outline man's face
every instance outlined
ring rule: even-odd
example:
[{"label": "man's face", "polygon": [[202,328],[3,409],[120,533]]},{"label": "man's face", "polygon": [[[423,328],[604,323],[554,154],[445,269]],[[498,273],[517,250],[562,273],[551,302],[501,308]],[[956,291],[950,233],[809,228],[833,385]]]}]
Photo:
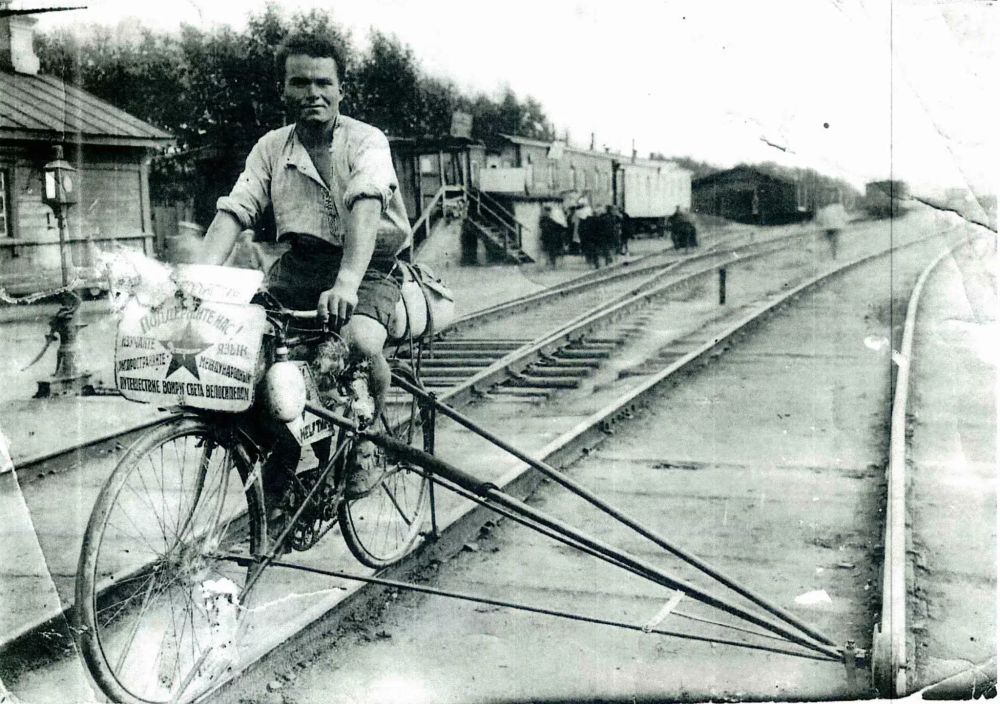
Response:
[{"label": "man's face", "polygon": [[317,124],[325,124],[333,121],[339,113],[339,105],[343,95],[341,85],[338,78],[336,61],[330,57],[319,58],[302,55],[289,55],[285,63],[285,77],[283,99],[297,122]]}]

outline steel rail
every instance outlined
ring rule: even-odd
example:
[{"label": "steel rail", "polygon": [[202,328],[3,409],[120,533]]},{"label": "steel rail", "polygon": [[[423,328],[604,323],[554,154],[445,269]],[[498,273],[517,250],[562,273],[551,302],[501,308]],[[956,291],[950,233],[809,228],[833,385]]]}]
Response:
[{"label": "steel rail", "polygon": [[[445,487],[457,494],[499,515],[563,544],[641,577],[646,577],[645,574],[618,560],[614,559],[568,537],[553,531],[542,525],[533,523],[527,518],[509,510],[490,503],[473,493],[455,485]],[[675,609],[669,614],[682,618],[730,629],[763,638],[772,639],[787,643],[787,639],[772,634],[754,630],[685,613]],[[424,473],[429,480],[438,484],[444,484],[441,479],[429,473]]]},{"label": "steel rail", "polygon": [[[604,273],[607,269],[582,275],[535,293],[510,300],[482,310],[473,312],[459,319],[444,332],[449,334],[461,329],[477,326],[495,318],[502,317],[547,301],[593,288],[618,279],[638,276],[649,271],[662,270],[664,274],[677,267],[706,258],[723,255],[731,251],[785,241],[801,235],[798,233],[773,238],[763,242],[742,244],[728,250],[724,248],[714,248],[689,257],[659,264],[646,264],[632,269],[638,263],[664,256],[669,250],[651,253],[638,259],[613,265],[614,271],[610,276]],[[46,450],[24,457],[18,458],[14,468],[23,474],[30,467],[106,443],[153,426],[163,421],[163,417],[155,417],[118,430],[108,432],[68,447]],[[436,334],[434,339],[444,339],[441,334]]]},{"label": "steel rail", "polygon": [[662,535],[631,517],[622,510],[601,498],[589,489],[556,468],[525,453],[458,411],[443,403],[434,396],[402,379],[398,379],[397,383],[410,393],[434,405],[435,410],[487,440],[546,476],[604,513],[637,533],[783,621],[797,628],[819,642],[836,648],[836,642],[828,636],[764,597],[755,593],[716,567],[676,545]]},{"label": "steel rail", "polygon": [[[770,251],[778,249],[789,240],[801,238],[804,233],[794,233],[756,242],[750,242],[733,246],[729,249],[719,246],[713,247],[697,254],[658,264],[639,263],[664,256],[674,250],[666,250],[649,254],[635,260],[620,263],[604,269],[579,276],[551,287],[470,313],[457,320],[442,333],[446,336],[461,329],[482,324],[492,319],[509,315],[537,304],[599,286],[610,282],[632,277],[659,270],[664,274],[689,264],[743,250],[775,245]],[[610,269],[615,269],[610,273],[606,273]]]},{"label": "steel rail", "polygon": [[707,593],[699,587],[584,532],[555,517],[550,516],[507,494],[490,482],[484,482],[440,458],[381,434],[358,428],[354,422],[317,404],[308,401],[305,406],[310,412],[330,422],[378,445],[389,452],[443,478],[447,481],[557,532],[644,573],[647,579],[668,588],[682,591],[688,596],[782,636],[799,645],[827,655],[832,660],[839,661],[843,656],[836,648],[824,643],[820,644],[722,597]]},{"label": "steel rail", "polygon": [[907,415],[915,330],[920,301],[926,282],[940,263],[958,248],[969,243],[963,241],[946,248],[923,269],[912,290],[908,302],[899,354],[892,357],[897,365],[894,395],[891,409],[889,459],[885,472],[887,487],[882,574],[882,605],[880,622],[875,626],[872,649],[872,667],[875,684],[882,695],[890,697],[906,696],[908,683],[907,614],[907,501]]},{"label": "steel rail", "polygon": [[[705,359],[715,350],[725,347],[731,339],[750,330],[759,321],[802,293],[835,276],[899,249],[921,244],[948,231],[939,231],[897,248],[883,250],[843,264],[836,269],[822,273],[781,294],[780,298],[758,308],[723,330],[712,340],[691,351],[636,388],[624,394],[551,442],[538,455],[553,463],[570,463],[587,449],[598,446],[607,437],[606,431],[618,421],[631,419],[637,409],[656,398],[661,391],[665,381]],[[381,574],[403,574],[404,570],[412,569],[430,554],[449,554],[458,547],[445,547],[445,539],[460,540],[471,531],[476,530],[482,519],[477,506],[471,505],[453,518],[433,543],[426,541],[418,545],[410,557],[399,564],[386,569]],[[362,608],[376,595],[359,591],[350,596],[350,601],[329,601],[310,609],[309,624],[316,624],[324,618],[338,618],[347,610]],[[501,486],[526,492],[536,485],[529,480],[529,466],[514,466],[497,482]],[[227,681],[218,683],[220,688],[232,682],[235,676],[263,658],[281,644],[276,643],[251,661],[244,663]],[[869,653],[857,649],[855,663],[867,662]]]},{"label": "steel rail", "polygon": [[[463,405],[493,386],[510,377],[522,372],[535,361],[557,350],[566,343],[583,337],[590,331],[605,324],[618,315],[622,314],[637,305],[667,294],[715,271],[719,265],[713,264],[647,290],[641,290],[663,274],[657,273],[626,293],[600,304],[581,314],[554,331],[509,353],[489,366],[441,394],[439,400],[448,402],[452,405]],[[738,261],[745,262],[770,253],[766,250],[740,257]]]}]

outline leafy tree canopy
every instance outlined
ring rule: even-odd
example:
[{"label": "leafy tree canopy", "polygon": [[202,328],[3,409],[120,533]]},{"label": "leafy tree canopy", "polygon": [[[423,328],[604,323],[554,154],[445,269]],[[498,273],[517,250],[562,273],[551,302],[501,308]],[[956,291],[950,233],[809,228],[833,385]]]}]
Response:
[{"label": "leafy tree canopy", "polygon": [[206,29],[185,25],[176,33],[159,32],[131,22],[112,28],[96,25],[38,35],[36,44],[43,72],[62,78],[177,136],[176,144],[153,162],[154,198],[170,200],[230,187],[250,146],[266,131],[285,124],[279,72],[274,65],[274,50],[289,33],[302,30],[324,33],[337,39],[346,50],[344,113],[376,125],[392,136],[415,137],[448,134],[453,110],[469,111],[474,116],[474,137],[481,138],[502,132],[549,140],[555,133],[538,100],[518,97],[510,87],[503,87],[496,96],[465,93],[450,81],[424,73],[411,48],[393,36],[373,30],[366,51],[358,52],[352,37],[329,12],[318,9],[287,15],[273,2],[251,17],[244,30],[221,27]]}]

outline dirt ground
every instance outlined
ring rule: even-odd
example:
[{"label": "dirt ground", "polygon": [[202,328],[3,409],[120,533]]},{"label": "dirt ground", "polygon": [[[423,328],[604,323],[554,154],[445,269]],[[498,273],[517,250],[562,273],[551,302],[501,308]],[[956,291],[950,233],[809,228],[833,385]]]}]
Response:
[{"label": "dirt ground", "polygon": [[[878,608],[876,557],[880,540],[880,501],[891,365],[886,342],[897,336],[906,293],[924,264],[941,248],[937,243],[862,268],[800,299],[793,314],[774,318],[736,348],[670,392],[658,406],[618,432],[573,470],[574,476],[617,504],[626,506],[667,535],[840,640],[867,645]],[[324,656],[297,662],[295,652],[283,653],[270,676],[255,675],[225,700],[249,702],[440,702],[554,700],[563,701],[694,699],[822,699],[867,696],[863,683],[850,688],[842,666],[722,645],[694,644],[430,597],[399,595],[379,618],[349,625]],[[434,585],[645,624],[669,595],[505,523],[489,530],[457,557],[431,570]],[[508,404],[490,408],[490,425],[531,450],[604,396],[622,392],[620,386],[598,382],[549,405]],[[468,441],[460,442],[445,428],[440,446],[464,458],[469,469],[496,461],[493,454]],[[579,524],[587,512],[561,492],[542,491],[535,504]],[[605,523],[588,524],[601,539],[619,539],[646,559],[657,553]],[[684,612],[707,617],[706,610],[684,599]],[[826,595],[810,606],[795,601],[810,592]],[[665,322],[652,318],[647,325],[654,330]]]}]

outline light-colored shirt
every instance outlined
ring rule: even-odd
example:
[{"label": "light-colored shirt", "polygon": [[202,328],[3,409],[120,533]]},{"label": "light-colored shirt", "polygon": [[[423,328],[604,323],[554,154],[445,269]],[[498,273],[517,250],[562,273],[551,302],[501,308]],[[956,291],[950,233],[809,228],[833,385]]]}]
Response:
[{"label": "light-colored shirt", "polygon": [[328,187],[296,133],[294,124],[266,133],[256,144],[248,155],[244,169],[229,195],[217,200],[217,209],[232,214],[244,229],[253,227],[269,205],[273,206],[278,240],[289,234],[312,235],[337,246],[343,246],[348,211],[359,198],[376,198],[381,202],[382,214],[377,231],[375,257],[391,256],[408,246],[411,239],[411,230],[392,161],[388,140],[379,129],[341,114],[337,119],[330,148],[331,166]]},{"label": "light-colored shirt", "polygon": [[814,220],[821,228],[828,229],[840,229],[845,227],[847,223],[847,214],[843,206],[839,203],[834,203],[822,207],[815,213]]}]

